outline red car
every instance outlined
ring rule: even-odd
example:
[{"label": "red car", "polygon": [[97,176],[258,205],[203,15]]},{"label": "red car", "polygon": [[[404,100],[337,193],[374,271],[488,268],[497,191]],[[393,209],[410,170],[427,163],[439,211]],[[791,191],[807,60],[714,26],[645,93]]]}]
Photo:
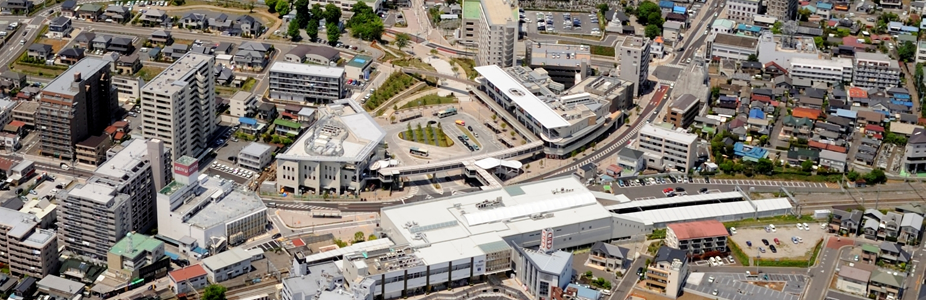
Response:
[{"label": "red car", "polygon": [[674,190],[673,188],[667,188],[662,191],[666,194],[667,194],[675,191]]},{"label": "red car", "polygon": [[778,238],[774,238],[774,241],[776,245],[780,245],[780,242]]}]

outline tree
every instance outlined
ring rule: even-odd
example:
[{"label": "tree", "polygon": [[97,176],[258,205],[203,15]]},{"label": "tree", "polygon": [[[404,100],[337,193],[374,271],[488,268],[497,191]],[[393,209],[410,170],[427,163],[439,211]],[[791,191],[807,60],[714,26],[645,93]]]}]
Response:
[{"label": "tree", "polygon": [[374,13],[372,9],[364,3],[358,2],[351,9],[354,14],[348,21],[347,27],[349,28],[352,36],[365,40],[380,40],[384,30],[384,26],[381,18]]},{"label": "tree", "polygon": [[607,3],[602,3],[597,6],[597,8],[599,13],[604,16],[610,9],[610,8]]},{"label": "tree", "polygon": [[254,1],[252,0],[247,2],[246,7],[249,11],[249,13],[253,13],[253,10],[255,6]]},{"label": "tree", "polygon": [[806,160],[801,163],[801,167],[804,172],[810,172],[812,169],[814,165],[814,162],[811,160]]},{"label": "tree", "polygon": [[264,2],[269,8],[268,10],[271,12],[275,12],[276,5],[279,0],[265,0]]},{"label": "tree", "polygon": [[305,28],[311,19],[310,9],[308,0],[296,0],[294,6],[295,6],[296,14],[295,20],[298,25],[298,28]]},{"label": "tree", "polygon": [[283,16],[287,15],[290,11],[290,5],[288,1],[286,0],[278,0],[276,4],[275,9],[277,13],[281,16]]},{"label": "tree", "polygon": [[213,284],[206,287],[204,291],[202,299],[205,300],[227,300],[225,295],[227,288],[221,285]]},{"label": "tree", "polygon": [[853,170],[851,170],[847,175],[847,179],[850,181],[857,181],[860,176],[860,175],[857,171]]},{"label": "tree", "polygon": [[319,23],[316,19],[310,19],[308,23],[306,28],[306,32],[310,39],[310,40],[314,41],[318,39],[318,35]]},{"label": "tree", "polygon": [[365,234],[361,231],[357,231],[354,235],[354,242],[360,242],[364,241]]},{"label": "tree", "polygon": [[897,47],[897,52],[900,59],[905,62],[909,62],[913,61],[917,48],[914,43],[910,41],[906,41]]},{"label": "tree", "polygon": [[337,26],[330,26],[330,25],[326,27],[326,28],[328,40],[330,45],[336,45],[339,39],[341,34],[341,29]]},{"label": "tree", "polygon": [[648,38],[652,39],[656,37],[661,35],[661,31],[659,27],[655,24],[650,24],[645,27],[645,36]]},{"label": "tree", "polygon": [[781,29],[782,25],[783,25],[781,21],[775,21],[777,22],[773,23],[772,28],[771,30],[773,34],[781,34]]},{"label": "tree", "polygon": [[812,13],[809,9],[803,8],[802,8],[798,10],[799,19],[804,22],[808,21],[810,16]]},{"label": "tree", "polygon": [[298,40],[300,36],[300,29],[299,25],[296,20],[289,21],[289,25],[287,31],[287,35],[294,41]]},{"label": "tree", "polygon": [[372,241],[378,239],[378,237],[374,234],[370,234],[367,239],[367,241]]},{"label": "tree", "polygon": [[395,40],[395,45],[401,50],[409,44],[410,38],[407,34],[403,33],[400,33],[396,35]]},{"label": "tree", "polygon": [[769,137],[767,135],[763,135],[759,137],[760,145],[766,145],[768,142]]},{"label": "tree", "polygon": [[875,169],[870,172],[864,176],[864,178],[867,184],[874,184],[885,183],[886,181],[886,176],[883,170],[879,169]]},{"label": "tree", "polygon": [[[650,1],[641,2],[636,11],[637,21],[642,25],[648,25],[652,23],[656,23],[661,17],[661,10],[659,6],[655,3]],[[661,22],[660,24],[655,24],[658,26],[662,26]]]},{"label": "tree", "polygon": [[755,54],[750,54],[747,60],[751,62],[757,62],[759,61],[757,55]]},{"label": "tree", "polygon": [[761,158],[757,163],[755,169],[756,172],[763,174],[768,174],[772,172],[774,168],[772,161],[766,158]]},{"label": "tree", "polygon": [[326,24],[333,24],[337,25],[340,21],[342,14],[340,9],[335,4],[329,3],[325,5],[324,18],[326,20]]},{"label": "tree", "polygon": [[309,14],[312,19],[317,21],[323,19],[325,19],[325,13],[324,9],[321,4],[317,3],[316,3],[311,6],[310,11],[309,9],[310,14]]},{"label": "tree", "polygon": [[[348,245],[347,243],[340,239],[335,239],[334,241],[337,246],[341,248],[347,247]],[[324,194],[327,195],[327,194],[328,193]]]}]

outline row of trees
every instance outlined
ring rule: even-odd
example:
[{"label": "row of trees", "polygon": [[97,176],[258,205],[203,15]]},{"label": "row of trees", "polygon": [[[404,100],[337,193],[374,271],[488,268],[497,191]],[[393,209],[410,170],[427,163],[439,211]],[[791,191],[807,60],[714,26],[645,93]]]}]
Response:
[{"label": "row of trees", "polygon": [[[296,40],[300,38],[300,29],[305,29],[307,34],[312,41],[319,39],[320,22],[324,19],[326,26],[326,32],[328,43],[332,45],[336,44],[340,38],[341,30],[339,24],[342,13],[337,5],[330,3],[324,6],[317,3],[310,7],[307,0],[297,0],[295,4],[296,14],[295,18],[290,21],[287,31],[287,35]],[[281,16],[289,13],[288,8],[284,10],[279,10],[280,3],[284,3],[288,7],[286,0],[269,0],[272,1],[279,1],[277,5],[277,10]]]}]

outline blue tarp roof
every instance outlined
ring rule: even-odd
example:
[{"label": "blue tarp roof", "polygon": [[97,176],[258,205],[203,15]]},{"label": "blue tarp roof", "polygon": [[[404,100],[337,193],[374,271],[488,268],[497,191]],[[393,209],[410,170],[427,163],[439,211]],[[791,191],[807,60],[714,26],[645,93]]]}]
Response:
[{"label": "blue tarp roof", "polygon": [[205,249],[198,246],[192,249],[191,250],[191,251],[201,255],[205,255],[208,251]]},{"label": "blue tarp roof", "polygon": [[842,117],[853,119],[857,119],[857,112],[849,110],[843,109],[839,109],[836,111],[836,115]]},{"label": "blue tarp roof", "polygon": [[765,115],[764,111],[761,108],[755,107],[751,109],[749,114],[749,118],[760,119],[765,119]]},{"label": "blue tarp roof", "polygon": [[674,2],[665,0],[661,0],[663,1],[659,1],[659,6],[662,8],[672,8],[675,6]]},{"label": "blue tarp roof", "polygon": [[757,147],[747,146],[741,142],[734,143],[734,149],[735,155],[743,157],[746,161],[757,161],[760,159],[767,157],[768,151],[761,147]]},{"label": "blue tarp roof", "polygon": [[888,117],[892,117],[893,115],[888,111],[879,110],[875,110],[875,112],[878,112],[883,114]]},{"label": "blue tarp roof", "polygon": [[914,26],[902,26],[901,29],[901,31],[908,32],[918,32],[919,30],[920,29]]},{"label": "blue tarp roof", "polygon": [[683,14],[686,13],[686,8],[681,6],[674,6],[673,11],[675,13],[679,13]]},{"label": "blue tarp roof", "polygon": [[893,98],[900,100],[907,100],[911,99],[911,98],[909,94],[897,93],[893,95]]},{"label": "blue tarp roof", "polygon": [[903,105],[907,107],[912,107],[913,105],[913,103],[909,101],[905,101],[891,100],[891,103],[899,105]]},{"label": "blue tarp roof", "polygon": [[737,30],[742,31],[748,31],[752,32],[757,33],[761,31],[761,27],[750,25],[744,24],[740,24],[737,26]]},{"label": "blue tarp roof", "polygon": [[572,287],[577,289],[577,296],[581,298],[590,299],[599,299],[600,295],[600,292],[595,290],[574,284],[570,284],[566,287]]},{"label": "blue tarp roof", "polygon": [[257,122],[255,119],[251,118],[244,117],[240,117],[239,120],[239,122],[246,125],[250,125],[252,126],[257,124]]},{"label": "blue tarp roof", "polygon": [[173,260],[177,260],[179,259],[179,255],[174,253],[168,252],[165,251],[165,255],[169,257]]},{"label": "blue tarp roof", "polygon": [[824,2],[818,2],[815,6],[819,9],[825,9],[829,10],[833,9],[833,4]]},{"label": "blue tarp roof", "polygon": [[608,175],[604,174],[603,174],[599,176],[600,181],[605,182],[612,182],[616,179]]}]

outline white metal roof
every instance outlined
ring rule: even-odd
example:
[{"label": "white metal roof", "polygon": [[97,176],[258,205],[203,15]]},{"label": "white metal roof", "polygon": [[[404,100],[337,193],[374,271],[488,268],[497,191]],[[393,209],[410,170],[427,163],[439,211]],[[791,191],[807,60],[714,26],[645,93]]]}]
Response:
[{"label": "white metal roof", "polygon": [[489,169],[494,168],[501,165],[510,168],[515,169],[519,169],[522,167],[522,163],[518,161],[512,160],[502,160],[494,158],[489,157],[489,158],[482,159],[475,162],[475,165],[481,168],[485,169]]},{"label": "white metal roof", "polygon": [[524,110],[526,114],[532,117],[538,121],[545,127],[549,129],[569,126],[571,124],[554,111],[545,103],[536,96],[531,93],[519,82],[497,65],[488,65],[475,68],[477,72],[494,85],[517,105]]},{"label": "white metal roof", "polygon": [[318,253],[306,256],[306,262],[312,262],[326,260],[334,257],[366,251],[374,251],[389,248],[395,244],[390,239],[384,238],[358,243],[356,243],[346,247],[323,252]]},{"label": "white metal roof", "polygon": [[467,222],[470,226],[500,221],[515,218],[528,216],[539,213],[550,212],[597,203],[597,201],[591,193],[567,193],[559,197],[554,198],[532,203],[528,203],[482,211],[468,214],[464,216]]},{"label": "white metal roof", "polygon": [[715,200],[739,198],[743,197],[742,193],[734,191],[735,192],[727,192],[707,194],[698,194],[673,197],[660,198],[627,202],[605,207],[606,209],[611,210],[639,207],[644,207],[671,204],[677,204],[710,200]]},{"label": "white metal roof", "polygon": [[642,220],[648,225],[658,224],[662,224],[692,220],[697,220],[721,217],[729,217],[740,214],[771,211],[775,210],[792,208],[790,201],[786,198],[775,198],[777,199],[757,200],[753,201],[757,207],[755,208],[747,201],[727,203],[720,203],[695,206],[677,207],[645,211],[626,214],[621,214],[621,216],[627,216]]},{"label": "white metal roof", "polygon": [[646,124],[640,129],[639,134],[644,135],[665,139],[680,143],[684,145],[689,145],[697,140],[697,135],[681,132],[675,131],[652,125],[653,124]]}]

